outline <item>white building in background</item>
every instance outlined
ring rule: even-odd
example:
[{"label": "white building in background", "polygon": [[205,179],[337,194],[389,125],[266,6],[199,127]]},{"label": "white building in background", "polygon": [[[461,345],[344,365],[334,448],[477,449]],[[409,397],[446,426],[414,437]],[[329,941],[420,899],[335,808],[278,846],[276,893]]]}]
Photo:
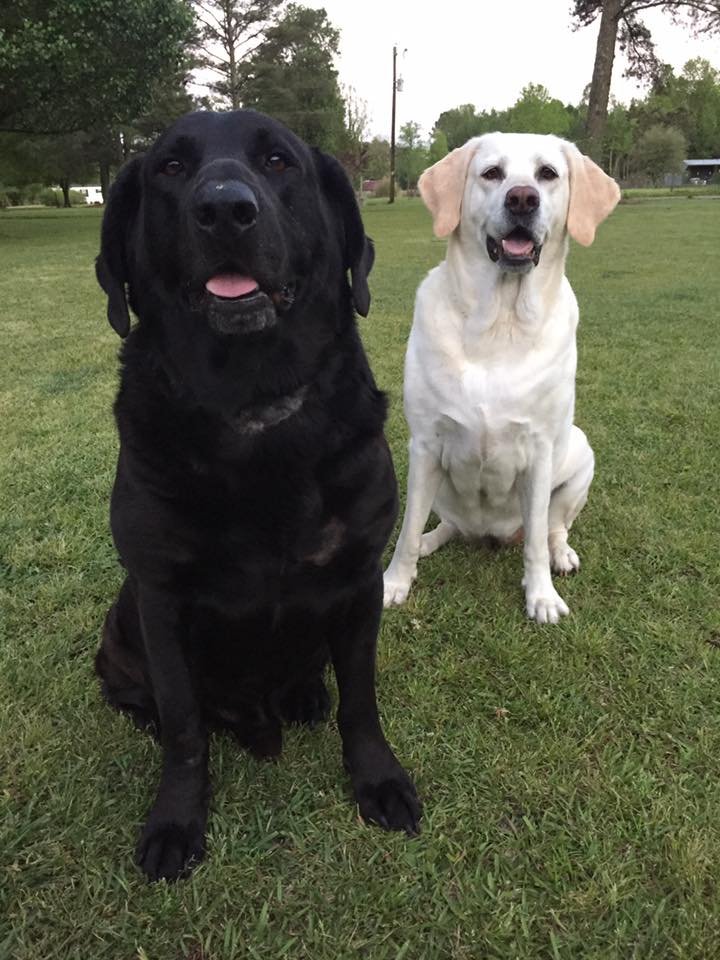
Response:
[{"label": "white building in background", "polygon": [[691,182],[708,182],[720,169],[720,158],[697,159],[687,159],[685,162],[686,170]]},{"label": "white building in background", "polygon": [[70,189],[83,195],[87,205],[94,205],[103,204],[103,198],[101,188],[101,186],[74,186]]}]

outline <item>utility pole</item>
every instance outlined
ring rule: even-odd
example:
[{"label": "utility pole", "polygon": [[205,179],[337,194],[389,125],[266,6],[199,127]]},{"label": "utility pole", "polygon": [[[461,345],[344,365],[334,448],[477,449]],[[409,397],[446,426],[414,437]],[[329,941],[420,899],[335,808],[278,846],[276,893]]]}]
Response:
[{"label": "utility pole", "polygon": [[395,199],[395,136],[397,83],[396,70],[397,48],[395,44],[393,47],[393,70],[392,93],[392,108],[391,131],[390,154],[390,173],[389,196],[388,203],[392,204]]}]

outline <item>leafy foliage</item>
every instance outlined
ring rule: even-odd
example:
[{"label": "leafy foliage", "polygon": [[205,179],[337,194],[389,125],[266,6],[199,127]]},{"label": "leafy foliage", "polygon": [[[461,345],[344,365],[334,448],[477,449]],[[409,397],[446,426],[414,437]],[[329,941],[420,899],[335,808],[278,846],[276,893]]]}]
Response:
[{"label": "leafy foliage", "polygon": [[433,164],[444,158],[449,153],[448,140],[442,128],[436,127],[433,132],[432,139],[430,145],[428,158],[430,163]]},{"label": "leafy foliage", "polygon": [[0,6],[0,130],[35,133],[70,132],[99,125],[118,125],[130,121],[145,109],[155,77],[179,63],[193,33],[193,14],[186,0],[76,0],[19,0]]},{"label": "leafy foliage", "polygon": [[402,189],[414,189],[421,173],[429,165],[428,152],[421,139],[419,124],[410,120],[400,128],[396,158],[396,172],[398,183]]},{"label": "leafy foliage", "polygon": [[368,152],[368,129],[369,121],[367,103],[359,98],[354,88],[350,87],[344,90],[344,128],[341,136],[337,155],[354,184],[360,176],[366,164]]},{"label": "leafy foliage", "polygon": [[568,136],[572,130],[577,128],[576,115],[577,111],[573,108],[564,106],[561,101],[551,97],[548,90],[542,85],[531,83],[524,87],[516,103],[504,112],[494,110],[478,112],[472,104],[465,104],[442,113],[436,122],[435,129],[444,132],[449,150],[460,146],[472,137],[493,131],[551,133],[561,136]]},{"label": "leafy foliage", "polygon": [[687,62],[680,76],[676,76],[669,66],[664,67],[661,75],[645,101],[633,104],[631,110],[642,130],[657,124],[670,125],[681,131],[687,140],[689,155],[697,158],[718,156],[720,149],[720,73],[707,60],[696,58]]},{"label": "leafy foliage", "polygon": [[340,148],[344,126],[344,106],[334,63],[338,50],[339,33],[331,24],[324,9],[312,9],[290,3],[277,23],[267,29],[262,41],[243,65],[243,105],[269,113],[286,124],[311,145],[332,151]]},{"label": "leafy foliage", "polygon": [[593,154],[597,155],[607,119],[610,86],[616,43],[627,58],[626,75],[641,80],[649,79],[655,82],[661,77],[663,66],[658,59],[649,29],[640,17],[643,12],[656,9],[668,14],[677,26],[689,30],[696,35],[717,32],[720,28],[720,0],[575,0],[572,12],[578,27],[590,25],[599,15],[601,21],[589,100],[587,132]]},{"label": "leafy foliage", "polygon": [[650,128],[640,137],[633,151],[633,165],[636,170],[646,174],[654,185],[658,184],[665,174],[681,173],[683,169],[686,152],[686,144],[685,139],[681,132],[672,128],[657,125]]},{"label": "leafy foliage", "polygon": [[[652,127],[672,128],[683,136],[687,151],[683,157],[716,157],[720,151],[720,72],[705,59],[696,58],[687,62],[678,76],[668,64],[661,66],[647,96],[626,106],[612,99],[600,147],[595,157],[614,177],[625,178],[634,173],[653,177],[679,170],[675,163],[656,174],[653,168],[643,169],[643,159],[650,155],[646,149],[635,150],[640,139]],[[554,133],[585,146],[584,126],[588,108],[586,100],[577,105],[564,105],[540,85],[530,84],[524,88],[515,104],[506,111],[477,112],[472,105],[468,104],[443,112],[436,122],[434,137],[439,132],[444,134],[451,149],[473,136],[491,130]]]},{"label": "leafy foliage", "polygon": [[504,126],[510,132],[526,132],[544,134],[554,134],[565,138],[570,128],[571,119],[562,102],[551,97],[547,89],[541,84],[528,84],[521,92],[519,99],[507,113]]},{"label": "leafy foliage", "polygon": [[195,10],[199,25],[198,48],[198,65],[212,71],[216,78],[208,84],[209,89],[220,98],[222,105],[237,109],[242,105],[244,73],[242,64],[260,44],[267,29],[276,22],[276,16],[282,0],[195,0]]},{"label": "leafy foliage", "polygon": [[473,137],[500,127],[502,115],[494,110],[479,114],[473,104],[464,104],[460,106],[443,112],[436,122],[436,127],[442,130],[446,137],[449,150],[457,148]]},{"label": "leafy foliage", "polygon": [[607,122],[603,147],[603,154],[608,172],[614,176],[622,176],[627,174],[628,163],[636,137],[637,119],[633,117],[626,107],[619,103],[613,101]]},{"label": "leafy foliage", "polygon": [[376,136],[367,144],[367,148],[365,164],[363,170],[365,176],[371,179],[378,180],[388,175],[390,167],[390,144],[386,139]]}]

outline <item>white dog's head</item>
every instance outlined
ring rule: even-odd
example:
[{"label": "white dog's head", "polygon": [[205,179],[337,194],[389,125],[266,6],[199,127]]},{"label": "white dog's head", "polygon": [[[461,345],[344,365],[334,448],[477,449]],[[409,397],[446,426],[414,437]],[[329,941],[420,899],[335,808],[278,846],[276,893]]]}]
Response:
[{"label": "white dog's head", "polygon": [[618,185],[571,143],[550,135],[493,133],[473,138],[424,172],[419,181],[420,192],[433,217],[434,232],[439,237],[448,236],[460,226],[463,239],[475,238],[491,261],[504,271],[526,273],[538,265],[544,243],[563,238],[566,230],[577,241],[586,246],[592,243],[597,225],[614,209],[620,197]]}]

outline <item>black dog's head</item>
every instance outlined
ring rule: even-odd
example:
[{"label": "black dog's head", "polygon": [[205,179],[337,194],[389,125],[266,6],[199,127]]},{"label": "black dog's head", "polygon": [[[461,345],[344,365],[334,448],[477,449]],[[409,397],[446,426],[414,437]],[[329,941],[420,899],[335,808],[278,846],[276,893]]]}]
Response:
[{"label": "black dog's head", "polygon": [[[130,326],[128,303],[142,320],[160,314],[185,315],[220,336],[239,336],[273,330],[296,314],[306,316],[308,302],[351,295],[356,311],[367,316],[370,300],[367,279],[373,260],[372,245],[365,235],[352,187],[337,160],[310,148],[279,122],[252,110],[225,113],[196,112],[182,117],[165,132],[146,155],[132,159],[121,171],[113,185],[103,221],[101,250],[96,266],[98,280],[108,297],[108,319],[119,335],[125,338]],[[350,292],[345,277],[351,271]]]}]

